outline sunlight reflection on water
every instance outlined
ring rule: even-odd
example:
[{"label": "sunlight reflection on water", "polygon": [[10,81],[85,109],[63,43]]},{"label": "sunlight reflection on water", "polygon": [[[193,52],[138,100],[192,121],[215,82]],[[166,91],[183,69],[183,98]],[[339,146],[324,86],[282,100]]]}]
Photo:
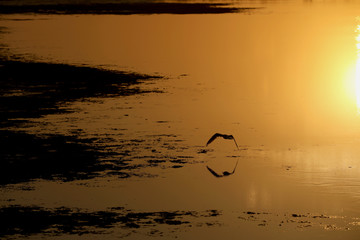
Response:
[{"label": "sunlight reflection on water", "polygon": [[[358,110],[358,114],[360,114],[360,25],[358,25],[356,31],[355,31],[357,34],[356,38],[357,44],[356,42],[357,55],[356,66],[355,83],[356,97]],[[357,17],[357,21],[360,21],[360,17]]]}]

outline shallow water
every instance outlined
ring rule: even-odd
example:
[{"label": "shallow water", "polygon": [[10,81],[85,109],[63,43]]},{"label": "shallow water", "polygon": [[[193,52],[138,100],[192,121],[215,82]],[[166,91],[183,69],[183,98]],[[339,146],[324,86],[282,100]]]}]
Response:
[{"label": "shallow water", "polygon": [[[115,170],[105,166],[95,177],[65,181],[42,177],[37,180],[2,186],[1,205],[38,206],[49,209],[61,207],[93,211],[111,211],[111,207],[123,207],[131,212],[145,212],[156,218],[161,210],[170,213],[181,211],[177,216],[189,223],[172,222],[143,224],[145,216],[135,223],[141,227],[122,227],[123,222],[114,217],[112,231],[100,234],[70,235],[74,238],[117,238],[169,237],[192,238],[198,237],[241,236],[262,239],[266,236],[273,238],[359,239],[360,223],[359,110],[359,31],[359,4],[354,1],[336,1],[329,3],[318,1],[281,1],[257,2],[239,1],[240,7],[258,7],[248,12],[226,14],[152,15],[2,15],[0,24],[9,32],[1,35],[2,43],[7,45],[11,53],[35,61],[80,65],[166,76],[139,84],[143,92],[124,96],[85,96],[57,102],[58,111],[5,128],[12,131],[20,131],[40,137],[52,134],[90,141],[84,145],[100,152],[98,162],[113,164]],[[217,140],[205,148],[206,141],[216,132],[232,134],[239,145],[239,149],[229,140]],[[216,178],[207,170],[206,165],[219,172],[231,171],[238,160],[236,173],[228,177]],[[208,217],[207,210],[215,210],[219,213]],[[194,211],[195,219],[185,211]],[[43,232],[33,237],[45,236]]]}]

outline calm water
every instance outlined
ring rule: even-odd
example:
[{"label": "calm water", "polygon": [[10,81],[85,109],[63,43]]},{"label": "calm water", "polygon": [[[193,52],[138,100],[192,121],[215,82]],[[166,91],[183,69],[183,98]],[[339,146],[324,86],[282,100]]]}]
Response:
[{"label": "calm water", "polygon": [[[9,32],[2,35],[2,42],[14,53],[36,61],[79,65],[165,76],[142,84],[139,88],[160,91],[129,96],[89,97],[75,101],[58,103],[67,113],[43,115],[11,129],[37,135],[54,134],[82,139],[98,139],[89,145],[101,149],[103,153],[112,152],[117,154],[103,155],[99,161],[127,161],[134,167],[124,171],[132,177],[106,176],[67,182],[43,179],[1,187],[1,204],[35,205],[51,209],[62,206],[97,211],[120,206],[135,212],[196,211],[201,217],[183,217],[192,224],[158,224],[127,229],[116,226],[104,234],[69,235],[75,239],[112,239],[122,237],[127,239],[160,238],[239,237],[286,239],[303,239],[307,237],[319,239],[358,239],[360,235],[360,138],[360,53],[360,4],[355,1],[268,1],[262,2],[240,1],[239,6],[258,8],[244,13],[175,15],[169,14],[141,15],[2,15],[0,22]],[[232,134],[239,145],[238,150],[232,141],[218,140],[205,147],[207,141],[215,132]],[[206,165],[219,172],[232,170],[238,160],[236,173],[226,178],[214,178],[207,169]],[[205,216],[208,210],[216,210],[220,215],[209,217]],[[47,235],[40,233],[29,237],[36,239]]]}]

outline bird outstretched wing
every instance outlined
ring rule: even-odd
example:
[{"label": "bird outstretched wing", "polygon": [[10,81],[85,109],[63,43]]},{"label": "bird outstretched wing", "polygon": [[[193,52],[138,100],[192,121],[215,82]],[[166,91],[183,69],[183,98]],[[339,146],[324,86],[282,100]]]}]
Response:
[{"label": "bird outstretched wing", "polygon": [[234,140],[234,142],[237,148],[239,149],[239,148],[235,139],[233,136],[234,135],[229,135],[217,133],[215,133],[208,141],[206,144],[206,146],[207,146],[215,140],[216,138],[221,137],[225,139],[230,139]]},{"label": "bird outstretched wing", "polygon": [[209,167],[207,165],[207,168],[210,172],[211,173],[216,177],[223,177],[223,176],[218,174],[213,170]]},{"label": "bird outstretched wing", "polygon": [[234,174],[238,164],[238,159],[236,163],[236,164],[234,168],[234,169],[231,174]]},{"label": "bird outstretched wing", "polygon": [[237,148],[238,149],[239,149],[238,145],[234,137],[233,138],[233,139]]},{"label": "bird outstretched wing", "polygon": [[217,137],[222,136],[222,134],[216,133],[208,140],[207,144],[206,142],[206,146],[207,146],[214,141]]}]

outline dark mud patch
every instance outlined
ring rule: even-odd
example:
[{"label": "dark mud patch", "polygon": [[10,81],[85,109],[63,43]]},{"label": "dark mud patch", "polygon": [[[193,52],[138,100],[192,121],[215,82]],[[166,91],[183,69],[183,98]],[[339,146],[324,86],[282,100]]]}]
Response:
[{"label": "dark mud patch", "polygon": [[[9,33],[8,28],[1,26],[0,27],[0,34],[8,33],[8,31]],[[0,47],[5,47],[5,45],[0,45]],[[1,38],[1,34],[0,36]]]},{"label": "dark mud patch", "polygon": [[62,207],[53,209],[49,209],[36,206],[29,206],[11,205],[0,208],[0,237],[7,237],[17,235],[28,236],[41,233],[50,236],[57,236],[73,234],[79,235],[86,234],[105,234],[110,233],[116,228],[122,231],[129,230],[129,233],[136,233],[137,230],[144,229],[148,229],[147,235],[152,235],[161,231],[157,228],[162,225],[166,225],[170,228],[174,226],[191,227],[195,225],[204,225],[211,226],[217,224],[208,217],[216,217],[221,213],[213,215],[214,212],[218,213],[217,209],[202,212],[190,211],[180,211],[138,212],[119,207],[110,208],[105,211],[89,211],[81,209],[73,209]]},{"label": "dark mud patch", "polygon": [[244,221],[253,223],[260,227],[280,228],[284,231],[291,229],[305,229],[307,228],[327,230],[338,230],[345,231],[350,230],[354,228],[352,225],[353,221],[358,222],[358,218],[355,218],[343,216],[328,216],[323,214],[305,213],[299,214],[301,213],[288,213],[282,214],[276,213],[260,212],[246,211],[241,214],[238,218]]},{"label": "dark mud patch", "polygon": [[27,207],[16,205],[0,208],[0,214],[2,221],[0,228],[0,237],[18,234],[28,236],[34,234],[43,232],[51,235],[66,234],[101,233],[103,229],[110,228],[116,221],[117,214],[115,213],[102,211],[96,212],[82,212],[78,210],[74,210],[67,208],[47,209],[35,206]]},{"label": "dark mud patch", "polygon": [[101,69],[89,67],[60,64],[4,60],[0,60],[0,119],[0,125],[5,126],[14,121],[19,121],[19,118],[37,118],[45,114],[60,113],[66,111],[60,107],[62,104],[76,100],[92,97],[103,97],[126,96],[150,92],[149,90],[143,90],[136,86],[138,84],[146,80],[162,78],[159,76],[152,76]]},{"label": "dark mud patch", "polygon": [[200,3],[178,2],[108,2],[106,3],[98,1],[89,3],[84,1],[76,1],[76,3],[72,3],[61,1],[57,1],[52,4],[48,2],[40,1],[36,4],[16,4],[16,2],[9,2],[9,1],[2,4],[0,2],[0,13],[3,14],[26,13],[47,14],[114,14],[121,15],[144,14],[213,14],[236,13],[248,13],[256,8],[242,7],[236,7],[226,3]]},{"label": "dark mud patch", "polygon": [[[0,141],[1,145],[0,152],[0,184],[4,184],[24,182],[34,179],[40,179],[68,181],[82,179],[90,179],[99,175],[101,171],[113,171],[123,178],[130,175],[122,171],[141,167],[141,165],[131,165],[123,160],[123,156],[115,155],[108,146],[113,139],[103,137],[95,138],[79,138],[83,129],[75,129],[71,136],[66,136],[53,134],[47,135],[34,135],[18,131],[18,127],[24,128],[25,123],[29,124],[32,120],[48,114],[59,114],[77,111],[77,109],[70,109],[63,106],[74,101],[85,101],[89,98],[96,99],[107,97],[121,97],[158,91],[143,90],[137,85],[147,80],[152,80],[162,78],[158,76],[153,76],[80,66],[61,64],[30,62],[23,60],[10,60],[5,57],[0,58],[0,130]],[[116,164],[99,160],[115,156],[118,157]],[[126,144],[135,145],[139,142],[121,143],[121,150]],[[102,145],[96,143],[101,141]]]},{"label": "dark mud patch", "polygon": [[30,180],[39,178],[43,179],[68,181],[82,179],[89,179],[97,176],[99,171],[102,171],[109,167],[105,164],[101,164],[98,160],[102,154],[86,145],[87,140],[81,140],[71,137],[57,135],[40,138],[30,134],[2,130],[0,133],[0,143],[2,147],[0,149],[0,184],[7,184],[25,182]]},{"label": "dark mud patch", "polygon": [[[38,179],[57,181],[68,181],[92,179],[96,177],[114,176],[118,178],[143,177],[156,177],[157,175],[148,173],[147,168],[156,167],[160,169],[175,168],[180,168],[188,164],[192,164],[197,161],[193,157],[185,155],[178,155],[178,150],[180,147],[178,142],[172,142],[167,137],[163,137],[160,143],[156,140],[152,139],[131,139],[127,140],[105,139],[104,143],[100,135],[98,138],[80,138],[76,135],[72,136],[56,135],[58,134],[48,135],[43,134],[35,135],[24,132],[4,130],[0,130],[0,185],[22,183]],[[156,147],[157,151],[144,150],[147,146]],[[168,150],[168,145],[172,146],[173,150]],[[167,145],[163,146],[162,142],[167,142]],[[154,145],[155,140],[158,146]]]}]

